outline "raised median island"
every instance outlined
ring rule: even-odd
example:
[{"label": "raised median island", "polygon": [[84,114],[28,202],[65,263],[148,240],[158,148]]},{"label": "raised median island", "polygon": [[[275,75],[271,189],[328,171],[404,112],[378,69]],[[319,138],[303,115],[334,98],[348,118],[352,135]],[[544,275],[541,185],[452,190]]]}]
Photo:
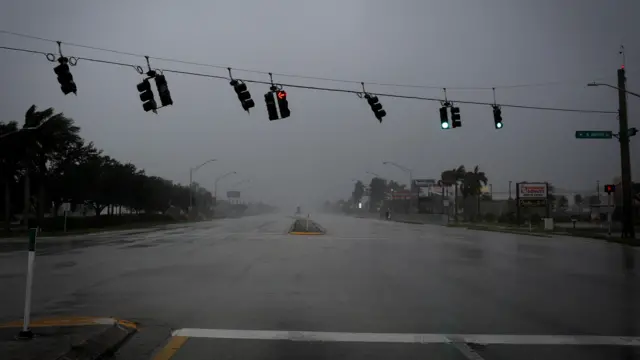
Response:
[{"label": "raised median island", "polygon": [[289,234],[294,235],[325,235],[325,230],[319,225],[312,220],[308,218],[297,218],[291,226],[289,230]]}]

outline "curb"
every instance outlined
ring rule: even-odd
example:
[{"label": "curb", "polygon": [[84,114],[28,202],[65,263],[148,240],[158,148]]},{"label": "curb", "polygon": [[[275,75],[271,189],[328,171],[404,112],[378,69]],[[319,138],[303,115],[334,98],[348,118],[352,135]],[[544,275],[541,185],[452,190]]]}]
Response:
[{"label": "curb", "polygon": [[137,332],[137,328],[123,325],[117,321],[115,324],[99,334],[90,338],[79,344],[74,344],[69,351],[57,360],[89,360],[100,359],[104,357],[113,356],[118,349],[126,342],[130,336]]},{"label": "curb", "polygon": [[[70,328],[88,326],[101,326],[105,328],[104,330],[98,330],[95,334],[77,343],[69,343],[68,350],[63,350],[62,355],[49,354],[57,360],[94,360],[103,358],[114,355],[117,350],[128,340],[130,336],[137,332],[138,328],[136,324],[129,321],[103,317],[62,317],[60,318],[47,318],[38,320],[31,322],[30,327],[32,329]],[[0,329],[12,329],[19,328],[23,325],[21,321],[8,322],[0,325]],[[38,339],[39,335],[39,331],[33,331]]]},{"label": "curb", "polygon": [[447,225],[447,227],[460,228],[469,230],[482,231],[502,233],[530,236],[548,238],[552,238],[553,236],[549,234],[531,232],[521,231],[506,229],[496,229],[487,227],[479,226],[452,225]]}]

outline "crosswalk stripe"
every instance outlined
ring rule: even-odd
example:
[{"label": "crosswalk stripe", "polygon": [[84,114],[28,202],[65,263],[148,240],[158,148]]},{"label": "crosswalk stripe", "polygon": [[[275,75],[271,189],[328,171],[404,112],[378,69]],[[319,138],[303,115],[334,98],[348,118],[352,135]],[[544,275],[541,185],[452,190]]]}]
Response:
[{"label": "crosswalk stripe", "polygon": [[294,331],[257,330],[204,329],[193,328],[186,328],[173,331],[173,336],[200,338],[240,339],[253,340],[280,340],[334,342],[365,342],[388,343],[419,343],[423,344],[446,343],[466,343],[486,345],[494,344],[509,345],[599,345],[622,346],[640,346],[640,337],[609,336],[573,335],[520,335],[498,334],[420,334],[398,333],[366,333],[332,332]]}]

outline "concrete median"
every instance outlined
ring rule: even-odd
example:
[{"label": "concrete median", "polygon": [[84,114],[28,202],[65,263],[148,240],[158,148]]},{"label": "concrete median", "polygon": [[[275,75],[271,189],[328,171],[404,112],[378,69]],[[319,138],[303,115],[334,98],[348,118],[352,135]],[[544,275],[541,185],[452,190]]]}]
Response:
[{"label": "concrete median", "polygon": [[118,349],[138,328],[135,324],[128,321],[111,318],[91,317],[67,317],[63,318],[52,318],[33,321],[30,325],[33,337],[29,339],[18,339],[17,335],[22,325],[22,321],[0,324],[0,358],[11,360],[17,359],[26,360],[34,359],[45,360],[54,360],[63,359],[67,360],[98,359],[113,355]]},{"label": "concrete median", "polygon": [[321,226],[312,220],[307,218],[299,218],[294,221],[289,230],[289,234],[294,235],[323,235],[327,232]]}]

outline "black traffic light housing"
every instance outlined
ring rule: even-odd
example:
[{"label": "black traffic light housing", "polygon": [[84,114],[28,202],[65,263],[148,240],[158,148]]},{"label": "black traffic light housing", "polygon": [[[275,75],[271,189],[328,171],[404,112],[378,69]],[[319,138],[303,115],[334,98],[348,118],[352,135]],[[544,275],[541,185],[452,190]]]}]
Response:
[{"label": "black traffic light housing", "polygon": [[452,128],[454,128],[461,127],[461,123],[460,110],[458,107],[452,105],[450,108],[451,114],[451,120]]},{"label": "black traffic light housing", "polygon": [[162,106],[164,107],[166,106],[173,105],[173,103],[170,92],[168,88],[168,84],[164,75],[160,74],[155,76],[156,85]]},{"label": "black traffic light housing", "polygon": [[151,85],[148,78],[147,78],[137,85],[138,90],[140,99],[143,103],[143,108],[145,112],[152,111],[156,112],[157,106],[154,95],[151,89]]},{"label": "black traffic light housing", "polygon": [[497,129],[501,129],[503,126],[502,118],[501,113],[501,108],[497,105],[492,105],[493,109],[494,127]]},{"label": "black traffic light housing", "polygon": [[72,92],[77,95],[77,87],[70,72],[69,63],[69,59],[66,57],[61,57],[57,59],[60,64],[54,68],[54,71],[57,76],[57,79],[61,86],[62,92],[66,95]]},{"label": "black traffic light housing", "polygon": [[442,106],[439,110],[440,115],[441,129],[449,129],[450,127],[448,117],[447,107],[446,106]]},{"label": "black traffic light housing", "polygon": [[383,116],[386,116],[386,112],[381,105],[377,96],[366,93],[364,96],[370,106],[372,111],[373,111],[375,116],[381,124]]},{"label": "black traffic light housing", "polygon": [[604,185],[604,191],[608,194],[614,193],[616,188],[617,187],[613,184],[608,184]]},{"label": "black traffic light housing", "polygon": [[276,106],[275,97],[275,92],[276,91],[272,90],[268,92],[264,96],[269,118],[270,122],[271,121],[279,119]]},{"label": "black traffic light housing", "polygon": [[229,84],[234,87],[234,91],[235,91],[241,103],[242,108],[249,113],[249,109],[255,107],[255,103],[252,99],[247,87],[246,83],[241,80],[233,79]]},{"label": "black traffic light housing", "polygon": [[285,118],[289,117],[291,113],[289,108],[288,105],[287,95],[286,91],[282,90],[278,90],[277,92],[276,90],[276,97],[278,102],[278,106],[280,111],[280,118],[284,119]]}]

